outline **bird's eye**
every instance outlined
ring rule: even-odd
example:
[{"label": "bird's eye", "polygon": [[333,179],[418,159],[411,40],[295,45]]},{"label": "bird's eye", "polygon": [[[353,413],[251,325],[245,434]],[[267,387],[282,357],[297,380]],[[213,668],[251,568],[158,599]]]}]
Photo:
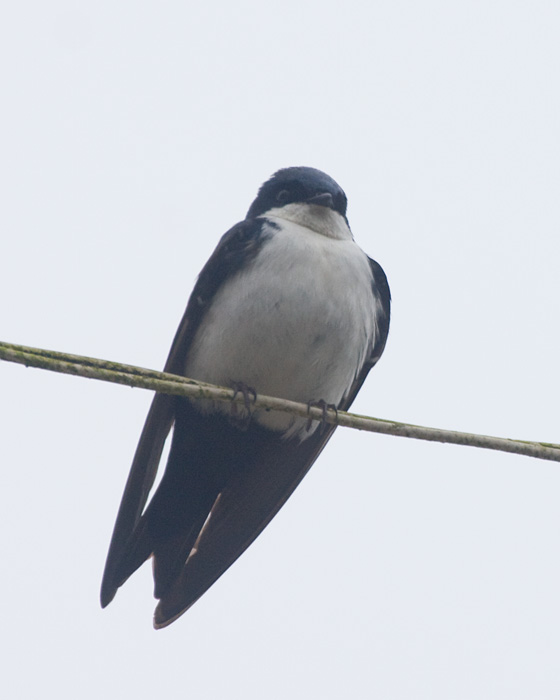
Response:
[{"label": "bird's eye", "polygon": [[289,198],[289,191],[287,190],[282,190],[277,194],[276,199],[276,201],[281,204],[284,204],[288,202]]}]

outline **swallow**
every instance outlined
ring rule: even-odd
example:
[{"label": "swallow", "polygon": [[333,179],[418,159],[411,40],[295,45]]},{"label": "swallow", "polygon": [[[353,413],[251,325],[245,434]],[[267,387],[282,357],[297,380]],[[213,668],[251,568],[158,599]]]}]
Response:
[{"label": "swallow", "polygon": [[[198,277],[165,365],[166,372],[245,391],[249,398],[254,393],[347,410],[386,346],[390,319],[390,289],[381,266],[365,254],[355,242],[346,216],[347,198],[340,186],[328,175],[311,167],[288,167],[277,172],[260,188],[244,219],[224,235]],[[117,516],[102,581],[101,606],[109,605],[121,585],[147,560],[152,558],[155,599],[154,628],[164,628],[188,610],[251,544],[273,518],[309,470],[332,435],[335,427],[283,413],[252,408],[249,400],[236,411],[225,402],[156,394],[144,425]],[[163,477],[148,503],[165,442],[173,427],[171,446]]]}]

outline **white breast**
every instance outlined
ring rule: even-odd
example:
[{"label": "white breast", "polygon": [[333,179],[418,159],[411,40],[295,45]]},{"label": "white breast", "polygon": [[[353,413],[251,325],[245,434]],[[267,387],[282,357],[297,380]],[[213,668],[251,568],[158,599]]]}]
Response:
[{"label": "white breast", "polygon": [[[375,330],[375,304],[371,286],[372,276],[367,258],[351,238],[330,238],[292,222],[276,220],[281,229],[270,227],[271,238],[265,242],[251,265],[228,281],[216,295],[196,335],[185,365],[185,374],[196,379],[227,386],[241,381],[258,393],[304,402],[321,399],[336,405],[346,395],[372,348]],[[304,431],[306,419],[295,419],[286,414],[255,412],[253,419],[271,429],[284,432],[286,437],[297,435],[302,439],[311,434]],[[205,405],[202,410],[231,410],[228,404]]]}]

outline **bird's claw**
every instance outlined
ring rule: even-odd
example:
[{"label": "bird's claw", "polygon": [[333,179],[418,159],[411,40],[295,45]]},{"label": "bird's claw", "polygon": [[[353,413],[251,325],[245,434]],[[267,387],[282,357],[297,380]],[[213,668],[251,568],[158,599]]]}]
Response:
[{"label": "bird's claw", "polygon": [[311,429],[312,424],[315,419],[310,416],[310,408],[320,408],[322,411],[322,417],[320,420],[320,424],[319,428],[320,434],[323,434],[328,424],[327,422],[328,410],[334,410],[335,414],[339,414],[336,405],[327,403],[322,399],[314,400],[308,401],[308,417],[305,430],[309,432]]},{"label": "bird's claw", "polygon": [[[256,401],[257,397],[256,391],[243,382],[237,382],[232,385],[234,392],[231,411],[231,418],[233,423],[238,427],[244,430],[249,426],[251,419],[252,411],[252,407]],[[243,414],[239,417],[239,408],[238,404],[235,400],[238,394],[242,394],[244,410]]]}]

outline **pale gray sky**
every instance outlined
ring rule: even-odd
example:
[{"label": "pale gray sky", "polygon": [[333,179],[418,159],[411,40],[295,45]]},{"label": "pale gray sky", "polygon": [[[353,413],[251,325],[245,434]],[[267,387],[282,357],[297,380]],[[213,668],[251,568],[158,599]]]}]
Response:
[{"label": "pale gray sky", "polygon": [[[161,368],[197,273],[225,230],[243,217],[261,182],[281,166],[310,165],[328,171],[348,192],[350,220],[357,242],[386,269],[394,295],[393,324],[385,356],[370,376],[354,408],[377,416],[512,437],[559,441],[560,91],[560,6],[555,2],[468,1],[314,2],[106,2],[28,1],[4,6],[0,20],[1,124],[0,137],[1,339]],[[107,610],[98,608],[99,585],[114,518],[150,397],[143,392],[1,363],[0,367],[1,481],[3,690],[8,698],[226,698],[249,700],[375,698],[386,700],[557,699],[560,695],[560,464],[340,430],[287,506],[245,555],[185,616],[166,631],[152,631],[152,577],[147,565],[127,583]]]}]

